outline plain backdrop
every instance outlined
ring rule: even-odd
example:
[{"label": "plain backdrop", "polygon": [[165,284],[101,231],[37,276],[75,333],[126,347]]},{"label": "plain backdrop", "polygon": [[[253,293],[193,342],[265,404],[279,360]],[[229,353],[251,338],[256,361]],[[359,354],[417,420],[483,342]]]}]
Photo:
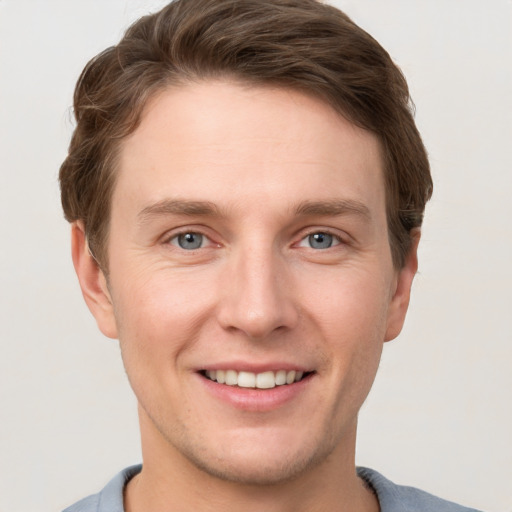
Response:
[{"label": "plain backdrop", "polygon": [[[420,253],[420,272],[415,283],[409,317],[401,337],[387,345],[375,386],[361,413],[357,462],[383,472],[387,477],[490,512],[512,511],[512,166],[512,2],[508,0],[342,0],[335,3],[382,43],[407,76],[417,109],[417,122],[429,151],[436,186],[434,200],[428,205]],[[72,131],[70,107],[74,84],[87,59],[118,40],[129,22],[165,3],[153,0],[0,0],[0,512],[54,512],[90,493],[98,491],[118,470],[140,460],[136,406],[122,369],[117,342],[102,338],[81,298],[69,255],[69,228],[60,210],[57,174]]]}]

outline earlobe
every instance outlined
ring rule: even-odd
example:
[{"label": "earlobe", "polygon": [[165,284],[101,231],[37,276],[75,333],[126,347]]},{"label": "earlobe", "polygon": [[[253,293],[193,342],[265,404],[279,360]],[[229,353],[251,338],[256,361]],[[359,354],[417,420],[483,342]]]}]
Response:
[{"label": "earlobe", "polygon": [[110,338],[117,338],[117,330],[112,301],[105,276],[97,262],[93,257],[90,252],[85,234],[83,223],[78,220],[72,224],[71,240],[72,244],[72,257],[74,266],[86,304],[96,320],[98,326],[102,333]]},{"label": "earlobe", "polygon": [[418,258],[417,256],[418,246],[421,234],[419,228],[412,231],[412,244],[404,265],[397,273],[395,290],[388,310],[388,315],[387,328],[384,341],[391,341],[399,335],[403,327],[409,303],[412,284],[418,268]]}]

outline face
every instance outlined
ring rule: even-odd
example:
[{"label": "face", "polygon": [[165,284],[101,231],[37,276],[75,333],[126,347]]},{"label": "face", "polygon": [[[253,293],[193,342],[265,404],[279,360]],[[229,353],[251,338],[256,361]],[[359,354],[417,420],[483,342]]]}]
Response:
[{"label": "face", "polygon": [[84,289],[84,293],[103,333],[119,338],[127,374],[139,402],[145,457],[178,459],[223,479],[260,483],[278,482],[328,462],[333,452],[350,459],[353,454],[357,413],[373,382],[384,341],[397,335],[404,319],[415,263],[414,253],[402,271],[394,269],[388,240],[382,163],[377,138],[347,122],[321,101],[290,90],[246,87],[228,82],[211,82],[163,91],[149,103],[139,127],[122,145],[119,173],[113,197],[108,251],[109,267],[108,283],[80,260],[80,242],[75,243],[75,263]]}]

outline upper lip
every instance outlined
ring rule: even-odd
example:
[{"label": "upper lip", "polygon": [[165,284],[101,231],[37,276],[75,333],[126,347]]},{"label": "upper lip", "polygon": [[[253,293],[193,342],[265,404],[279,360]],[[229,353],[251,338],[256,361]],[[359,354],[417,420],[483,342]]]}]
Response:
[{"label": "upper lip", "polygon": [[276,371],[283,370],[290,371],[292,370],[305,372],[309,372],[313,371],[313,368],[303,365],[287,362],[271,362],[261,363],[247,362],[236,360],[226,362],[210,363],[197,369],[197,371],[230,370],[249,372],[257,374],[269,371]]}]

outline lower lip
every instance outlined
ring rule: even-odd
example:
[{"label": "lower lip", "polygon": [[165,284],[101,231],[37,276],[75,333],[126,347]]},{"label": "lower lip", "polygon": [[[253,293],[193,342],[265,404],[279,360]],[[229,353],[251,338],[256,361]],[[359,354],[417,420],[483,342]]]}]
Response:
[{"label": "lower lip", "polygon": [[304,393],[307,387],[311,384],[314,374],[309,374],[300,381],[290,384],[278,386],[269,389],[247,388],[220,384],[207,378],[202,375],[197,374],[208,391],[217,398],[238,409],[256,412],[265,412],[277,409],[297,398],[300,394]]}]

